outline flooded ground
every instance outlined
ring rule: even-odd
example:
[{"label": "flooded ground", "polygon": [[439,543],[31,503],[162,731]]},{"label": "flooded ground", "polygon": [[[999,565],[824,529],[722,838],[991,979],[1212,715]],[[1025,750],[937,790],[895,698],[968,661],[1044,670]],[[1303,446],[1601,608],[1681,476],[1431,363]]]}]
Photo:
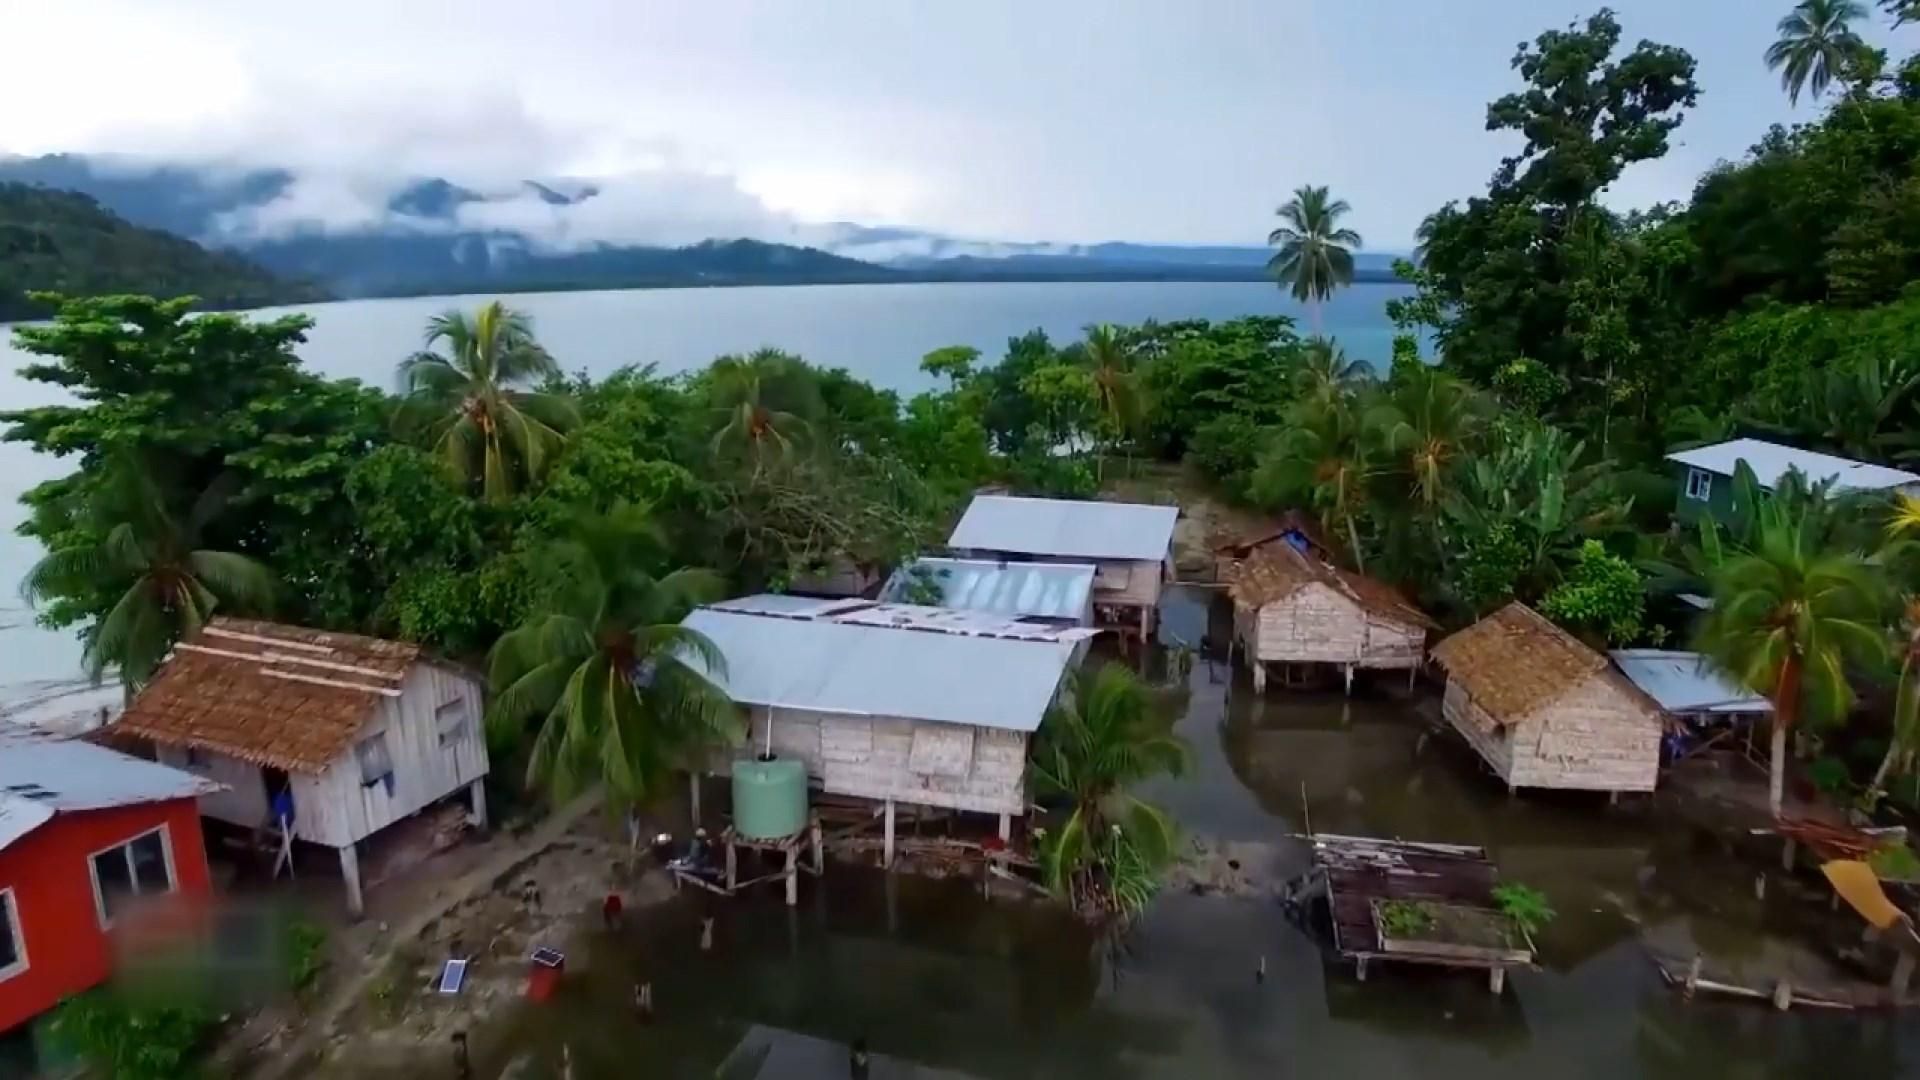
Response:
[{"label": "flooded ground", "polygon": [[[1486,845],[1506,878],[1527,882],[1550,897],[1560,917],[1538,937],[1542,968],[1515,974],[1497,999],[1476,975],[1385,967],[1361,985],[1273,902],[1168,891],[1123,941],[1104,944],[1050,905],[984,901],[973,884],[929,882],[838,866],[791,911],[773,895],[724,903],[688,893],[579,951],[554,1002],[518,1008],[497,1030],[474,1034],[479,1076],[844,1078],[850,1043],[865,1040],[874,1078],[1431,1077],[1885,1077],[1920,1074],[1920,1023],[1888,1015],[1772,1010],[1703,1000],[1686,1004],[1659,982],[1643,942],[1704,947],[1717,956],[1787,964],[1802,950],[1787,929],[1794,899],[1775,889],[1761,902],[1751,886],[1757,867],[1646,802],[1508,795],[1455,740],[1430,733],[1421,699],[1366,686],[1354,698],[1273,691],[1263,700],[1203,658],[1186,673],[1179,730],[1194,747],[1194,770],[1151,791],[1195,835],[1276,844],[1282,860],[1304,858],[1287,836],[1306,827]],[[1187,594],[1165,621],[1172,639],[1197,644],[1206,620]],[[652,982],[656,1014],[643,1022],[630,1005],[635,983]],[[700,948],[700,920],[717,918],[711,951]]]}]

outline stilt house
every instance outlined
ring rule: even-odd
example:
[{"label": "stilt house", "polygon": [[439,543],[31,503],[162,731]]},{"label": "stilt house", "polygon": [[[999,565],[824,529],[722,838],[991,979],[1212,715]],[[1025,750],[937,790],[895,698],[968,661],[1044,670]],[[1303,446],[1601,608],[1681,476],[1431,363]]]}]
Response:
[{"label": "stilt house", "polygon": [[1268,663],[1333,665],[1341,669],[1350,690],[1355,668],[1416,671],[1424,661],[1426,635],[1436,624],[1390,586],[1360,574],[1344,571],[1285,541],[1258,545],[1230,569],[1229,593],[1233,601],[1236,650],[1248,659],[1256,690],[1264,690]]},{"label": "stilt house", "polygon": [[1442,714],[1510,787],[1564,788],[1613,792],[1655,789],[1664,719],[1659,705],[1614,668],[1607,657],[1585,645],[1542,616],[1516,601],[1436,645],[1432,656],[1448,673]]},{"label": "stilt house", "polygon": [[248,620],[219,618],[180,644],[109,732],[151,742],[160,761],[217,781],[229,790],[202,799],[203,814],[232,824],[279,833],[283,811],[291,811],[292,838],[337,849],[351,911],[362,910],[358,844],[371,835],[451,795],[467,792],[475,821],[485,825],[484,779],[489,767],[482,723],[483,685],[471,672],[428,659],[417,645]]},{"label": "stilt house", "polygon": [[682,624],[712,640],[726,661],[724,673],[709,674],[748,715],[751,745],[741,751],[796,758],[805,763],[812,781],[826,793],[873,800],[885,807],[889,848],[895,802],[1000,815],[1003,836],[1026,807],[1027,741],[1038,728],[1090,629],[1033,624],[980,612],[862,601],[813,601],[787,596],[753,596],[695,609]]},{"label": "stilt house", "polygon": [[1090,564],[1011,562],[938,558],[919,558],[896,571],[881,591],[880,599],[893,603],[918,603],[994,613],[1038,624],[1091,625],[1093,621],[1093,592],[1097,568]]},{"label": "stilt house", "polygon": [[1178,507],[1146,504],[976,495],[948,540],[949,547],[964,558],[1003,561],[1089,563],[1096,567],[1092,593],[1096,615],[1118,623],[1126,632],[1151,637],[1163,584],[1172,575],[1172,540]]}]

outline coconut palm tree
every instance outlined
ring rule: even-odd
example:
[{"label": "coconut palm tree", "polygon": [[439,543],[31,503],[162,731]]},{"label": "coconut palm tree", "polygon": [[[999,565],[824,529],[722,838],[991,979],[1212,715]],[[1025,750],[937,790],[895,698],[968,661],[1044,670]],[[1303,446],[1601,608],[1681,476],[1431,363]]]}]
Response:
[{"label": "coconut palm tree", "polygon": [[1132,348],[1120,328],[1104,323],[1086,327],[1082,357],[1092,373],[1097,409],[1109,437],[1117,442],[1130,436],[1137,428],[1141,415],[1140,387],[1136,375]]},{"label": "coconut palm tree", "polygon": [[1490,413],[1485,397],[1465,382],[1438,369],[1421,366],[1396,379],[1387,397],[1367,413],[1366,424],[1373,429],[1397,471],[1404,473],[1415,502],[1428,515],[1440,508],[1448,489],[1453,467],[1478,441]]},{"label": "coconut palm tree", "polygon": [[1320,306],[1340,286],[1351,283],[1353,275],[1353,252],[1363,241],[1354,230],[1338,227],[1338,220],[1352,209],[1346,201],[1331,198],[1327,186],[1298,188],[1291,199],[1275,212],[1286,223],[1270,232],[1268,244],[1279,248],[1266,265],[1281,286],[1287,287],[1294,298],[1308,305],[1315,333],[1321,328]]},{"label": "coconut palm tree", "polygon": [[1877,669],[1887,660],[1888,646],[1882,627],[1886,589],[1876,571],[1859,552],[1820,545],[1799,511],[1771,505],[1762,508],[1754,547],[1716,567],[1712,576],[1714,606],[1699,631],[1699,648],[1744,685],[1773,699],[1770,804],[1776,818],[1782,811],[1788,733],[1807,716],[1838,720],[1852,703],[1849,670]]},{"label": "coconut palm tree", "polygon": [[1782,86],[1795,106],[1803,90],[1810,90],[1812,97],[1819,98],[1835,76],[1841,74],[1854,54],[1865,47],[1863,41],[1850,27],[1851,20],[1866,18],[1865,8],[1856,0],[1803,0],[1777,23],[1778,39],[1766,50],[1765,59],[1769,69],[1781,71]]},{"label": "coconut palm tree", "polygon": [[810,431],[811,421],[824,411],[816,381],[798,359],[774,349],[761,349],[747,357],[723,356],[709,367],[709,391],[717,422],[710,444],[714,454],[739,453],[751,460],[756,477],[767,463],[789,456]]},{"label": "coconut palm tree", "polygon": [[1109,663],[1074,671],[1060,702],[1047,714],[1035,741],[1031,765],[1042,793],[1065,796],[1071,804],[1067,818],[1041,845],[1042,868],[1047,885],[1082,910],[1105,910],[1127,915],[1137,913],[1152,895],[1157,871],[1172,858],[1177,829],[1163,811],[1131,794],[1130,787],[1161,774],[1180,775],[1187,765],[1188,748],[1154,715],[1148,689],[1135,674],[1122,665]]},{"label": "coconut palm tree", "polygon": [[[488,500],[504,500],[527,482],[538,482],[578,415],[566,397],[531,390],[541,381],[559,376],[559,367],[534,337],[530,319],[494,300],[470,314],[450,310],[429,320],[424,349],[399,363],[398,376],[404,395],[398,425],[406,432],[420,434],[456,478],[480,489]],[[444,342],[446,355],[431,350]]]},{"label": "coconut palm tree", "polygon": [[649,798],[667,774],[705,746],[737,735],[734,708],[710,677],[724,679],[724,660],[710,640],[678,623],[692,606],[721,596],[724,582],[710,571],[683,568],[658,577],[645,569],[648,553],[659,549],[660,537],[644,509],[620,502],[605,514],[581,517],[553,550],[554,587],[544,606],[521,626],[499,638],[490,655],[490,679],[495,695],[487,719],[496,740],[516,740],[531,720],[539,724],[529,763],[527,784],[546,786],[556,798],[564,798],[593,781],[603,781],[618,798],[637,803]]},{"label": "coconut palm tree", "polygon": [[270,570],[244,555],[201,547],[203,533],[224,507],[233,485],[229,477],[217,480],[197,496],[185,517],[177,517],[144,463],[127,456],[113,463],[82,512],[96,539],[51,551],[33,566],[22,583],[21,593],[29,603],[94,594],[103,589],[119,593],[117,600],[84,634],[83,667],[96,682],[109,667],[116,668],[129,694],[144,684],[175,641],[196,632],[217,609],[238,614],[261,614],[271,609],[276,587]]},{"label": "coconut palm tree", "polygon": [[1316,511],[1324,528],[1347,535],[1356,568],[1364,571],[1365,563],[1358,522],[1366,507],[1369,485],[1379,469],[1378,445],[1351,393],[1343,390],[1328,398],[1303,398],[1288,410],[1284,427],[1257,460],[1250,489],[1255,501],[1280,509],[1308,506]]}]

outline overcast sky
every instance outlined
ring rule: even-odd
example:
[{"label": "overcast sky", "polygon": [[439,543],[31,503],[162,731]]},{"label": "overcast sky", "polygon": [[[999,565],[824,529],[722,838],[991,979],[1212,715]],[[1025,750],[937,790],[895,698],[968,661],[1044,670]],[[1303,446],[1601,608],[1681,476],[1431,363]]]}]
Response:
[{"label": "overcast sky", "polygon": [[[1479,192],[1508,143],[1483,131],[1485,103],[1518,84],[1508,65],[1516,43],[1600,6],[1571,0],[969,0],[965,2],[502,0],[6,0],[7,56],[0,73],[0,152],[105,151],[292,166],[304,177],[302,212],[341,223],[372,204],[364,195],[405,175],[441,175],[477,186],[559,176],[611,179],[597,228],[641,237],[672,229],[760,233],[783,221],[900,224],[979,238],[1261,243],[1283,193],[1302,183],[1328,183],[1355,206],[1351,221],[1374,249],[1406,248],[1420,219],[1445,200]],[[1745,151],[1770,123],[1813,116],[1806,103],[1795,114],[1760,58],[1787,0],[1615,0],[1628,44],[1644,37],[1685,47],[1698,59],[1702,96],[1666,160],[1631,171],[1611,197],[1624,206],[1685,197],[1702,169]],[[1888,38],[1878,18],[1868,36]]]}]

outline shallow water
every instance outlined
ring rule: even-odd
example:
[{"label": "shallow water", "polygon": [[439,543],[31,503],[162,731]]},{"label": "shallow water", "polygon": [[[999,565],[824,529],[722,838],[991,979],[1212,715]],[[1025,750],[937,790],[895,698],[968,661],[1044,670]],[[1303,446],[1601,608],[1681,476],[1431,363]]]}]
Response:
[{"label": "shallow water", "polygon": [[[1772,1010],[1703,1000],[1686,1005],[1660,983],[1635,932],[1640,923],[1730,957],[1782,950],[1787,901],[1757,902],[1750,886],[1755,867],[1733,862],[1717,842],[1640,805],[1609,809],[1600,798],[1510,798],[1455,741],[1429,735],[1416,706],[1364,685],[1356,698],[1271,691],[1263,702],[1202,660],[1189,675],[1179,730],[1194,746],[1194,770],[1151,791],[1193,833],[1275,842],[1303,825],[1302,783],[1313,828],[1485,844],[1506,876],[1545,890],[1561,914],[1538,938],[1542,969],[1515,973],[1498,999],[1476,975],[1385,966],[1361,984],[1271,902],[1165,893],[1123,942],[1105,945],[1049,905],[982,901],[975,888],[837,867],[790,912],[774,894],[719,904],[687,894],[616,937],[596,940],[553,1004],[522,1009],[484,1042],[481,1075],[558,1076],[561,1045],[570,1047],[574,1077],[709,1077],[736,1047],[769,1047],[759,1077],[846,1077],[848,1042],[864,1038],[876,1056],[872,1077],[1081,1078],[1256,1076],[1615,1077],[1910,1076],[1920,1065],[1920,1033],[1885,1016]],[[1205,619],[1176,597],[1168,633],[1194,642]],[[628,1009],[632,985],[653,981],[658,1015],[645,1026]],[[698,950],[699,917],[718,916],[714,951]]]}]

